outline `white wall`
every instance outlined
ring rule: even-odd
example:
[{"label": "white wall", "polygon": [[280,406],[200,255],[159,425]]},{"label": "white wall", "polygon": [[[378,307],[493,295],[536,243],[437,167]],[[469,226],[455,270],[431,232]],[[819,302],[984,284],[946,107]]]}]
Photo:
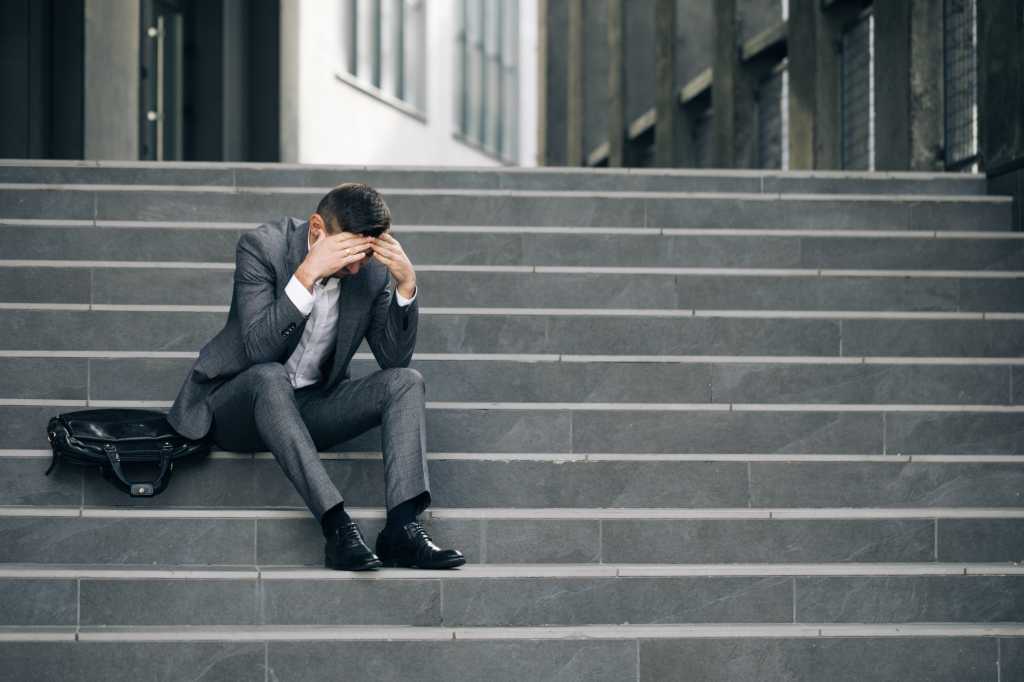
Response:
[{"label": "white wall", "polygon": [[[339,79],[336,74],[343,71],[341,31],[341,3],[333,0],[282,0],[282,109],[282,158],[285,162],[382,165],[424,165],[499,166],[501,162],[456,140],[453,136],[455,112],[455,36],[457,3],[453,0],[426,0],[426,122],[395,108],[355,86]],[[520,0],[520,91],[530,93],[520,101],[520,158],[525,164],[535,164],[536,88],[536,0]]]}]

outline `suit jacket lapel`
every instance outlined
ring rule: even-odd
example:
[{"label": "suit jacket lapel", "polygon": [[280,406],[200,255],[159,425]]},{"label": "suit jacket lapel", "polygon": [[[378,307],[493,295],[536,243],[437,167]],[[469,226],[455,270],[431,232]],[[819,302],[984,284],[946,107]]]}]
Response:
[{"label": "suit jacket lapel", "polygon": [[339,301],[338,319],[336,329],[336,341],[332,361],[328,385],[332,385],[340,379],[342,369],[347,365],[348,352],[361,322],[362,312],[362,307],[365,303],[363,292],[366,280],[366,269],[362,268],[357,275],[339,279]]},{"label": "suit jacket lapel", "polygon": [[[287,251],[285,257],[285,269],[283,275],[278,282],[277,293],[278,297],[287,295],[284,290],[292,275],[305,258],[308,252],[308,221],[298,222],[291,219],[287,236]],[[286,361],[300,341],[307,320],[303,320],[289,339],[282,361]]]}]

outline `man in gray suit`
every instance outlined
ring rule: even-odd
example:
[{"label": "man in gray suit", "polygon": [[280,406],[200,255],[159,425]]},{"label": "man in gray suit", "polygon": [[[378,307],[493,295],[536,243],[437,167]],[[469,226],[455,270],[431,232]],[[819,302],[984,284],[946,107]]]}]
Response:
[{"label": "man in gray suit", "polygon": [[[398,241],[390,233],[391,213],[379,193],[363,183],[345,183],[325,195],[307,222],[287,217],[244,233],[237,242],[232,301],[225,327],[202,348],[167,416],[170,423],[181,435],[198,439],[209,434],[218,447],[234,451],[270,451],[319,522],[325,538],[325,567],[362,571],[385,565],[448,569],[465,563],[461,551],[437,547],[416,517],[430,502],[425,436],[425,389],[421,373],[408,367],[415,345],[418,311],[415,270]],[[319,451],[380,425],[382,434],[387,522],[376,541],[376,554],[369,549],[319,458]],[[349,362],[364,337],[381,369],[361,379],[350,379]]]}]

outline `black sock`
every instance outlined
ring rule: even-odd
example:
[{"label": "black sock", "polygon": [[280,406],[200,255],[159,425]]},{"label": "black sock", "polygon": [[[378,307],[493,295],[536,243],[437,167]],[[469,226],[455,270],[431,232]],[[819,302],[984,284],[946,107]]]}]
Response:
[{"label": "black sock", "polygon": [[323,533],[326,538],[331,537],[336,529],[352,520],[344,508],[343,502],[340,502],[324,512],[321,518],[321,524]]},{"label": "black sock", "polygon": [[399,504],[387,511],[387,517],[385,529],[391,531],[396,531],[400,529],[405,525],[416,520],[416,516],[417,498],[414,497]]}]

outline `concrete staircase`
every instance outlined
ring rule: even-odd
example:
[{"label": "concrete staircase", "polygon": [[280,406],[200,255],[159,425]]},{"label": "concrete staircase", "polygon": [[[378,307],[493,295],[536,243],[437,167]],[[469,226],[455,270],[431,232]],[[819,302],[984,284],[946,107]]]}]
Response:
[{"label": "concrete staircase", "polygon": [[[985,194],[983,179],[962,175],[654,171],[335,169],[272,165],[0,162],[0,603],[0,680],[692,680],[1007,681],[1024,679],[1024,233],[1010,231],[1010,201]],[[426,375],[433,506],[427,519],[438,540],[463,548],[471,563],[445,573],[392,569],[364,575],[323,570],[319,529],[269,453],[222,453],[179,467],[169,490],[155,499],[128,499],[91,472],[65,464],[47,479],[46,418],[88,406],[168,406],[199,347],[221,327],[229,300],[234,242],[242,231],[276,215],[307,216],[327,187],[354,178],[381,187],[394,213],[396,234],[419,269],[422,315],[415,365]],[[382,468],[376,431],[322,455],[369,538],[382,524]],[[376,368],[365,346],[356,361],[357,375]]]}]

